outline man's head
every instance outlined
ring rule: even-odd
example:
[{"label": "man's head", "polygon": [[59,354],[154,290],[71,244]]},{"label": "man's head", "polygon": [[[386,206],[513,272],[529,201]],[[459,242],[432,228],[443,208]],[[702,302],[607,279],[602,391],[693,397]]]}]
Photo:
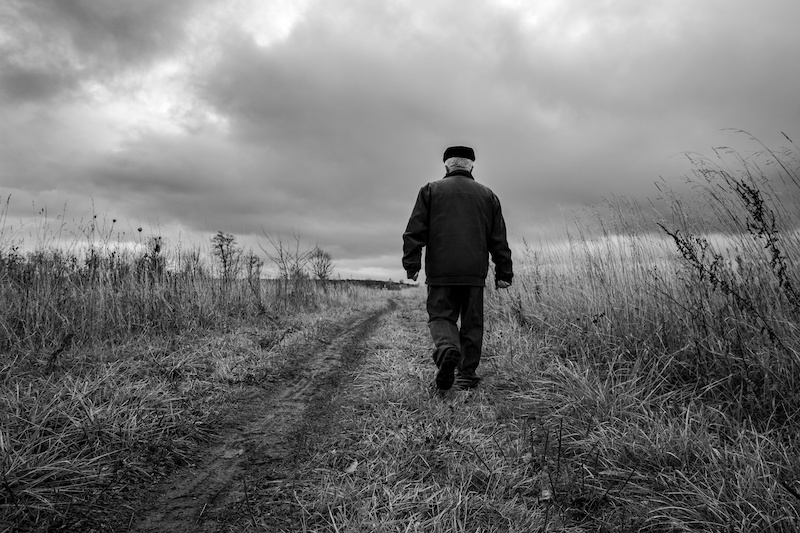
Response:
[{"label": "man's head", "polygon": [[471,172],[474,164],[475,156],[474,150],[472,148],[464,146],[453,146],[446,149],[443,156],[443,160],[447,171],[449,172],[460,169]]}]

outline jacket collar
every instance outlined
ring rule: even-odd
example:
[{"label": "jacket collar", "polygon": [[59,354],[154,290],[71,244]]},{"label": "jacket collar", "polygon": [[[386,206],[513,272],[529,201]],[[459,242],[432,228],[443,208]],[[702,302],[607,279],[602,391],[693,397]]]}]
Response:
[{"label": "jacket collar", "polygon": [[472,175],[469,171],[462,169],[456,169],[452,171],[447,173],[444,177],[444,178],[460,176],[461,177],[466,177],[472,179],[474,179]]}]

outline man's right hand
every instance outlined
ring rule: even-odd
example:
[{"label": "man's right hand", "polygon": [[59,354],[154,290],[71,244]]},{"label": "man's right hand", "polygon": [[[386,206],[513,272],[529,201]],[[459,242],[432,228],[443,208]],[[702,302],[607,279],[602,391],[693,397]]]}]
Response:
[{"label": "man's right hand", "polygon": [[506,289],[510,287],[511,283],[503,280],[496,280],[496,288],[499,289]]},{"label": "man's right hand", "polygon": [[407,278],[413,280],[413,281],[417,281],[419,273],[419,271],[407,271]]}]

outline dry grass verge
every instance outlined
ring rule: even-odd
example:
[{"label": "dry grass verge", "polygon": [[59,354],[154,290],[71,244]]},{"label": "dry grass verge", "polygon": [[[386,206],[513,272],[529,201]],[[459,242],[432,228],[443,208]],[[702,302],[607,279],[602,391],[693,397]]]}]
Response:
[{"label": "dry grass verge", "polygon": [[292,370],[292,345],[315,335],[326,323],[341,319],[358,305],[369,305],[370,291],[345,284],[326,285],[299,278],[297,283],[246,280],[222,282],[203,271],[167,272],[168,254],[160,242],[139,256],[110,248],[93,250],[84,258],[57,249],[43,249],[26,255],[0,240],[0,297],[5,304],[0,313],[0,531],[106,530],[130,509],[123,506],[131,488],[154,479],[191,460],[195,451],[215,434],[217,422],[245,386],[266,386]]}]

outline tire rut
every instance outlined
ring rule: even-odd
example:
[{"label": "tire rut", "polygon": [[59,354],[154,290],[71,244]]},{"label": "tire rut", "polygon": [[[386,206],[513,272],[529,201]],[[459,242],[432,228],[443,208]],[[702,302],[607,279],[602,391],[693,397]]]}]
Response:
[{"label": "tire rut", "polygon": [[336,324],[292,351],[297,365],[283,382],[273,383],[271,389],[253,387],[247,398],[238,404],[221,440],[198,456],[195,465],[181,470],[152,491],[158,496],[132,519],[130,531],[146,533],[232,531],[251,526],[261,531],[271,530],[268,523],[257,526],[251,505],[253,484],[259,486],[257,499],[270,501],[285,509],[279,512],[285,521],[291,512],[286,510],[283,492],[288,482],[294,482],[293,473],[296,469],[297,450],[309,433],[324,422],[324,403],[328,401],[347,370],[358,364],[363,353],[363,345],[377,325],[381,316],[395,307],[396,303],[390,299],[388,306],[345,323]]}]

